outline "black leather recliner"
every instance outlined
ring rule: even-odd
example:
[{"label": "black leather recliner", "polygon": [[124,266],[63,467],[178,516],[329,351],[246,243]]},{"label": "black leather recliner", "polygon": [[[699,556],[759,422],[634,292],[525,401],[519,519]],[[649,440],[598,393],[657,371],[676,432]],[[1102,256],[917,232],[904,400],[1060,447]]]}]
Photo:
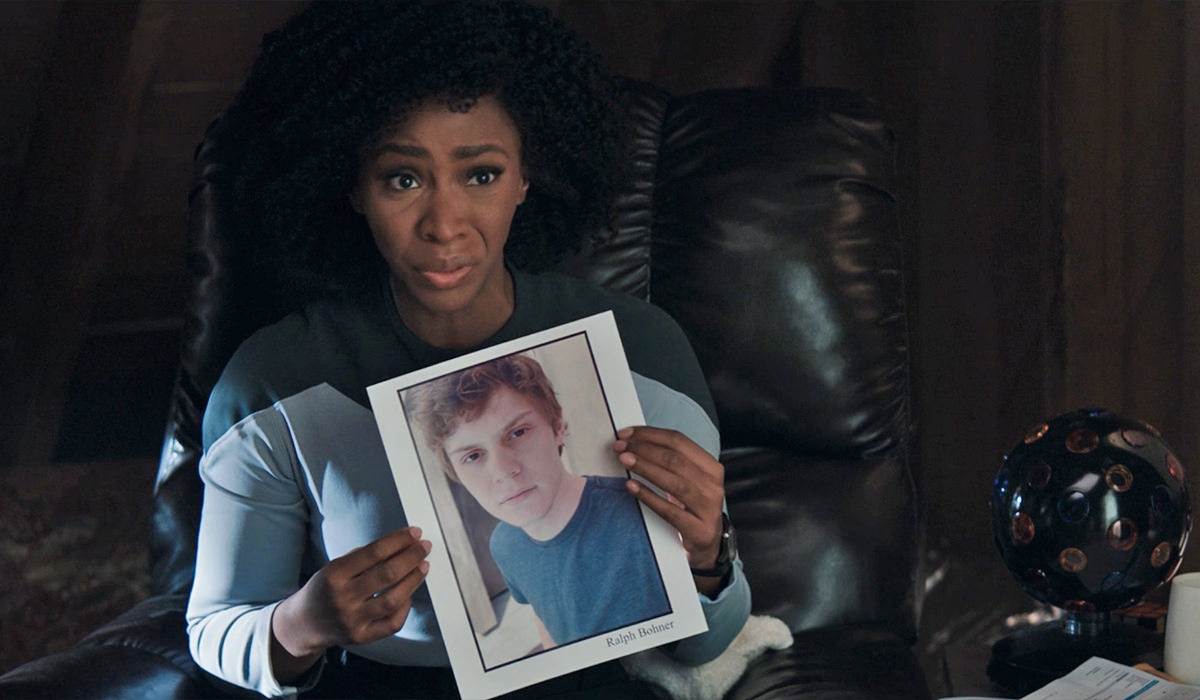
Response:
[{"label": "black leather recliner", "polygon": [[[734,89],[671,97],[646,85],[630,84],[636,155],[628,186],[617,202],[614,236],[567,263],[567,271],[650,300],[668,311],[690,335],[719,411],[728,500],[754,596],[754,612],[782,617],[794,632],[794,646],[756,660],[729,694],[729,698],[927,699],[928,689],[912,650],[919,607],[917,510],[909,456],[912,423],[904,285],[894,180],[894,136],[880,109],[860,96],[841,90]],[[194,665],[188,653],[183,612],[192,577],[202,490],[197,474],[201,417],[210,390],[231,353],[251,331],[283,314],[287,305],[251,269],[241,243],[227,232],[226,205],[212,144],[222,137],[218,120],[197,150],[191,204],[189,267],[194,276],[190,316],[155,493],[151,544],[154,595],[65,652],[28,663],[0,677],[0,697],[125,697],[170,698],[222,696],[223,690]]]}]

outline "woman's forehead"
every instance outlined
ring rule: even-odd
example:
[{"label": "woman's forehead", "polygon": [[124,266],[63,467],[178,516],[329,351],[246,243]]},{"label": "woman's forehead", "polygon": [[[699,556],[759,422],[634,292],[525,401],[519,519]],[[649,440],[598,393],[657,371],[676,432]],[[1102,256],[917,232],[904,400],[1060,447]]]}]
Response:
[{"label": "woman's forehead", "polygon": [[514,120],[497,98],[490,94],[474,99],[468,107],[460,101],[449,101],[445,98],[427,98],[417,103],[377,133],[366,145],[367,154],[382,148],[385,144],[399,142],[421,143],[425,142],[464,145],[491,142],[514,148],[517,152],[508,155],[518,156],[521,143],[521,136]]}]

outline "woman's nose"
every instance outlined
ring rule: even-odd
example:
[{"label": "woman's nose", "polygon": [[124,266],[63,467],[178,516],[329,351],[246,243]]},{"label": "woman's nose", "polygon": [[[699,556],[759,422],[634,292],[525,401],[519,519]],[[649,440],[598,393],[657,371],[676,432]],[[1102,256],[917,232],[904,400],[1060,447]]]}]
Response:
[{"label": "woman's nose", "polygon": [[422,239],[432,242],[449,242],[465,233],[462,196],[451,187],[436,187],[429,196],[428,203],[420,224],[421,228],[420,233]]}]

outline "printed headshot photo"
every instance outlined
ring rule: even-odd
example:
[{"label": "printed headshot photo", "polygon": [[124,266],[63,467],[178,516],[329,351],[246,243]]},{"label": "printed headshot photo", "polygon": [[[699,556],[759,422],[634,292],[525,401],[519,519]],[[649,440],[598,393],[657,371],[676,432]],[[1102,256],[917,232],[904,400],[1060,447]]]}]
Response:
[{"label": "printed headshot photo", "polygon": [[523,352],[499,357],[400,391],[400,396],[485,670],[668,613],[672,610],[638,502],[625,488],[626,473],[611,450],[615,430],[585,334],[578,334]]}]

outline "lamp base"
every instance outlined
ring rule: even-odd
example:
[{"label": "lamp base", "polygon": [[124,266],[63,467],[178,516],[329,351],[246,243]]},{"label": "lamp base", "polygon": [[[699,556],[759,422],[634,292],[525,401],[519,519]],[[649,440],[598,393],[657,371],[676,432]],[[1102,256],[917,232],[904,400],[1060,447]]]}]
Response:
[{"label": "lamp base", "polygon": [[1021,629],[997,641],[992,647],[986,674],[992,681],[1009,691],[1025,695],[1065,675],[1094,655],[1130,666],[1144,662],[1156,667],[1162,664],[1162,636],[1143,628],[1128,624],[1108,625],[1107,613],[1101,613],[1103,620],[1091,619],[1082,621],[1074,616]]}]

